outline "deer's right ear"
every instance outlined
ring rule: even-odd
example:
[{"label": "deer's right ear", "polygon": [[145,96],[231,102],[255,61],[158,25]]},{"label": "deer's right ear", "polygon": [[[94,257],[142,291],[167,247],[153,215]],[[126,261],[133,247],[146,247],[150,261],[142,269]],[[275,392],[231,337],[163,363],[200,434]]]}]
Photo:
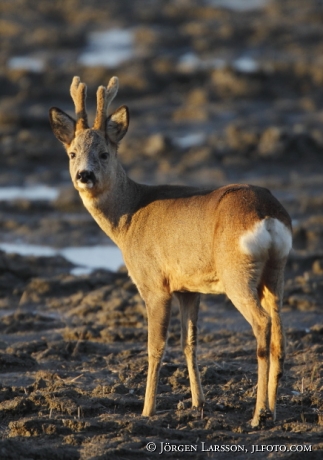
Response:
[{"label": "deer's right ear", "polygon": [[75,136],[76,121],[60,109],[53,106],[49,111],[50,122],[53,132],[57,139],[65,145],[70,145]]},{"label": "deer's right ear", "polygon": [[119,143],[126,133],[128,128],[129,122],[129,109],[125,106],[121,106],[107,118],[106,123],[106,133],[109,139],[116,144]]}]

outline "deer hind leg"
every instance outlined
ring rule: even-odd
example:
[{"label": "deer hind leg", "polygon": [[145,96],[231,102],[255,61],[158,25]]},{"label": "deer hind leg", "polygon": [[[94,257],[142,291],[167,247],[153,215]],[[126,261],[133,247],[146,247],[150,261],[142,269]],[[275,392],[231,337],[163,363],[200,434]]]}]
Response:
[{"label": "deer hind leg", "polygon": [[151,416],[155,414],[156,410],[156,399],[158,380],[160,367],[166,345],[167,333],[169,323],[171,306],[170,305],[171,297],[169,294],[159,295],[154,293],[154,295],[145,296],[143,295],[146,303],[148,320],[148,371],[144,406],[142,414],[144,416]]},{"label": "deer hind leg", "polygon": [[285,340],[282,322],[280,316],[280,312],[283,296],[283,282],[285,260],[273,266],[268,265],[265,269],[262,282],[259,291],[261,300],[261,304],[271,317],[270,361],[268,389],[268,398],[269,408],[273,416],[274,421],[276,418],[276,404],[278,385],[280,379],[283,374],[283,368],[285,356]]},{"label": "deer hind leg", "polygon": [[197,324],[200,296],[196,293],[190,293],[176,293],[178,300],[179,298],[181,319],[181,342],[183,351],[186,359],[190,382],[192,398],[192,407],[202,407],[205,401],[201,384],[196,355],[197,341]]},{"label": "deer hind leg", "polygon": [[270,340],[271,330],[271,319],[269,313],[261,306],[257,288],[261,272],[263,267],[256,263],[251,266],[245,267],[241,270],[235,272],[231,271],[226,283],[226,293],[235,306],[242,314],[252,327],[257,343],[258,379],[256,404],[253,418],[250,424],[254,427],[259,425],[262,418],[266,413],[268,405],[268,389],[269,367]]}]

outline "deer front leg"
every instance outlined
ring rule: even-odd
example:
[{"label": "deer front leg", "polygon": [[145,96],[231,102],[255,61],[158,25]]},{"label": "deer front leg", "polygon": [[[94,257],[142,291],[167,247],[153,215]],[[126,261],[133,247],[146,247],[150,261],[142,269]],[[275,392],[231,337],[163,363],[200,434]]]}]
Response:
[{"label": "deer front leg", "polygon": [[200,296],[196,293],[176,293],[180,303],[181,323],[181,330],[182,334],[181,336],[182,348],[186,359],[190,382],[192,398],[192,407],[202,407],[205,401],[201,384],[196,355],[197,341],[197,325]]},{"label": "deer front leg", "polygon": [[158,380],[160,367],[165,348],[170,315],[170,304],[171,296],[168,294],[161,295],[155,294],[151,294],[144,297],[146,304],[148,320],[148,372],[145,397],[144,406],[142,414],[144,416],[151,416],[155,414],[156,410],[156,399]]}]

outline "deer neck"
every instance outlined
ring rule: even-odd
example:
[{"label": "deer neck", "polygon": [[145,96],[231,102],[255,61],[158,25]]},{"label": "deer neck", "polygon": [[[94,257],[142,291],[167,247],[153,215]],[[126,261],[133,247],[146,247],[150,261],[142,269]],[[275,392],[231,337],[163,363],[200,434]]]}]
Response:
[{"label": "deer neck", "polygon": [[88,192],[79,192],[84,205],[103,231],[120,247],[122,246],[122,237],[129,226],[131,219],[141,195],[141,186],[133,181],[128,177],[119,163],[115,176],[110,183],[110,187],[102,192],[94,196]]}]

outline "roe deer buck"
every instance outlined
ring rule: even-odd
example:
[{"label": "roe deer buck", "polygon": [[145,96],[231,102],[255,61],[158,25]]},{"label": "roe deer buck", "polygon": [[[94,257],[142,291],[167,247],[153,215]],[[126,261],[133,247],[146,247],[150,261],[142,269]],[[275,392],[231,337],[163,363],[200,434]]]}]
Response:
[{"label": "roe deer buck", "polygon": [[129,121],[128,109],[123,105],[108,117],[106,112],[118,89],[118,79],[112,76],[107,87],[99,86],[97,93],[97,112],[93,128],[89,128],[85,103],[87,86],[74,76],[71,87],[71,95],[75,105],[76,121],[61,110],[54,107],[50,109],[50,121],[54,134],[63,144],[69,157],[71,178],[85,206],[103,230],[120,248],[129,273],[146,304],[148,320],[148,374],[143,412],[143,416],[152,416],[155,412],[158,377],[166,342],[172,293],[179,299],[181,320],[181,339],[189,374],[193,407],[202,407],[205,402],[196,359],[197,329],[199,293],[225,293],[250,324],[257,340],[258,382],[256,405],[251,425],[255,427],[268,416],[275,418],[275,411],[278,382],[283,372],[284,352],[284,337],[280,314],[283,292],[283,272],[292,241],[290,216],[266,188],[241,184],[229,185],[216,190],[204,190],[183,186],[149,186],[136,183],[128,178],[117,157],[118,144],[126,133]]}]

